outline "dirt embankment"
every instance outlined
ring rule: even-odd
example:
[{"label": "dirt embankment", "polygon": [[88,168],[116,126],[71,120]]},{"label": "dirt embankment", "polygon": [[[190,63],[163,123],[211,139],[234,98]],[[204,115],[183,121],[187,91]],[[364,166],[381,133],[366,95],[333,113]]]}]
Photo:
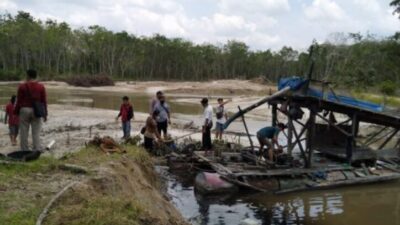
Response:
[{"label": "dirt embankment", "polygon": [[149,157],[140,153],[135,157],[129,157],[122,156],[118,159],[105,163],[99,167],[95,168],[95,174],[77,185],[74,188],[61,198],[57,206],[52,212],[49,217],[46,224],[111,224],[115,225],[132,224],[175,225],[185,225],[187,224],[173,205],[168,200],[166,196],[160,191],[161,187]]},{"label": "dirt embankment", "polygon": [[[145,225],[151,224],[158,225],[183,225],[187,224],[176,209],[162,192],[151,158],[143,149],[132,146],[126,146],[127,153],[108,155],[94,148],[86,148],[57,160],[47,157],[42,157],[37,161],[29,163],[5,164],[0,162],[0,218],[1,224],[34,224],[43,210],[53,197],[61,190],[73,182],[73,185],[54,201],[42,220],[44,225],[59,225],[63,224],[74,225],[88,224],[95,225],[105,224],[122,225],[130,224]],[[72,164],[76,168],[80,170],[71,169]]]}]

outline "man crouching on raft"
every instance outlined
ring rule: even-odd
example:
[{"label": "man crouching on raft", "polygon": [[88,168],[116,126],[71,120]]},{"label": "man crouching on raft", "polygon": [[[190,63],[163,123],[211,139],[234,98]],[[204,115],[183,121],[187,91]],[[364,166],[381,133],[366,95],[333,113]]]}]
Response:
[{"label": "man crouching on raft", "polygon": [[274,150],[274,145],[276,145],[278,149],[283,147],[279,145],[278,138],[279,133],[285,129],[286,128],[288,127],[282,123],[278,123],[276,127],[265,127],[261,129],[257,132],[257,140],[258,138],[260,144],[259,159],[261,159],[263,155],[264,151],[264,146],[267,145],[268,149],[269,161],[273,161]]}]

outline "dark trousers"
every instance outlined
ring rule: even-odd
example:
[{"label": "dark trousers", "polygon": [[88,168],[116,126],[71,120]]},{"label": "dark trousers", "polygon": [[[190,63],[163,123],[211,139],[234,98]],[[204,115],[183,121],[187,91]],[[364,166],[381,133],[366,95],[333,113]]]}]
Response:
[{"label": "dark trousers", "polygon": [[168,121],[163,121],[165,122],[157,122],[157,128],[160,135],[161,135],[161,133],[162,131],[165,136],[167,133],[168,125]]},{"label": "dark trousers", "polygon": [[145,135],[144,140],[144,145],[145,149],[149,151],[149,152],[153,151],[154,147],[154,142],[153,144],[154,139],[152,138],[146,137]]},{"label": "dark trousers", "polygon": [[211,150],[212,148],[211,133],[212,123],[210,126],[206,126],[205,128],[205,132],[203,132],[202,137],[202,146],[203,150]]}]

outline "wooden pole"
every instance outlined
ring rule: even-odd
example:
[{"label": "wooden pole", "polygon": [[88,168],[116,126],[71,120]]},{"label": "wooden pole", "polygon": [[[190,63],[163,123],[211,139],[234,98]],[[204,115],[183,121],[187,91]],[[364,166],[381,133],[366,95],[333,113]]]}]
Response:
[{"label": "wooden pole", "polygon": [[368,140],[364,142],[364,145],[367,146],[371,144],[376,142],[376,140],[374,141],[375,138],[382,133],[382,132],[388,128],[389,127],[383,127],[382,129],[372,135]]},{"label": "wooden pole", "polygon": [[354,139],[357,138],[359,130],[359,121],[357,113],[354,113],[354,114],[352,118],[352,135]]},{"label": "wooden pole", "polygon": [[391,139],[398,133],[399,129],[395,129],[397,130],[394,130],[390,136],[380,145],[378,149],[380,150],[384,148]]},{"label": "wooden pole", "polygon": [[352,161],[353,145],[354,140],[353,136],[347,136],[346,141],[346,158],[349,165],[351,165]]},{"label": "wooden pole", "polygon": [[288,130],[288,134],[287,141],[288,151],[287,151],[289,156],[292,156],[293,146],[294,148],[293,141],[293,123],[291,118],[289,116],[288,118],[288,122],[289,120],[288,125],[289,123]]},{"label": "wooden pole", "polygon": [[315,131],[315,123],[316,119],[315,112],[312,110],[310,110],[310,115],[307,132],[307,145],[308,157],[306,166],[307,168],[311,168],[312,166],[312,162],[313,148],[312,144]]},{"label": "wooden pole", "polygon": [[341,128],[336,125],[332,123],[327,119],[317,113],[314,114],[326,122],[331,126],[338,130],[347,136],[352,136],[351,134]]},{"label": "wooden pole", "polygon": [[272,104],[272,126],[275,127],[276,127],[277,123],[277,104]]},{"label": "wooden pole", "polygon": [[[250,135],[245,118],[243,113],[241,113],[242,121],[244,125],[246,133],[248,137],[252,151],[254,151],[254,147],[253,142]],[[242,111],[239,105],[238,108],[240,113]]]},{"label": "wooden pole", "polygon": [[293,133],[296,139],[295,143],[299,144],[298,145],[304,160],[305,164],[307,163],[307,157],[304,150],[303,146],[301,144],[301,137],[306,129],[307,125],[308,127],[308,121],[307,124],[305,127],[304,126],[301,132],[300,131],[300,135],[298,135],[296,129],[295,129],[292,121],[288,121],[290,122],[292,127],[293,127]]}]

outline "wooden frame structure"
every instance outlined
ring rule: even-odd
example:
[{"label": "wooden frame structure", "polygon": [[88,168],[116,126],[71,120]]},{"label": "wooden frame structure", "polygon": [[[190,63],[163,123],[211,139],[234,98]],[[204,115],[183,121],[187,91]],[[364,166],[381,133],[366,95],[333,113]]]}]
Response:
[{"label": "wooden frame structure", "polygon": [[[368,110],[340,103],[325,100],[314,97],[298,95],[285,95],[268,102],[272,107],[272,126],[277,125],[277,115],[278,111],[282,113],[287,117],[288,125],[288,154],[291,155],[294,147],[298,146],[302,156],[306,168],[312,168],[312,160],[314,148],[312,140],[315,133],[316,119],[323,121],[333,128],[340,132],[346,136],[346,160],[350,165],[352,162],[354,149],[359,145],[366,147],[373,143],[373,139],[385,130],[392,129],[384,141],[377,150],[383,149],[396,135],[400,129],[400,118],[396,116]],[[360,122],[375,124],[385,126],[364,143],[357,141],[360,127]],[[298,120],[291,118],[287,111],[279,108],[278,105],[288,105],[294,103],[302,109],[308,110],[309,116],[305,124]],[[334,123],[321,114],[326,111],[330,113],[340,113],[348,116],[348,119],[340,123]],[[350,132],[343,129],[339,126],[346,123],[350,123],[351,128]],[[301,144],[303,135],[306,135],[306,142],[304,146]],[[294,123],[298,124],[301,128],[300,132],[296,130]]]}]

